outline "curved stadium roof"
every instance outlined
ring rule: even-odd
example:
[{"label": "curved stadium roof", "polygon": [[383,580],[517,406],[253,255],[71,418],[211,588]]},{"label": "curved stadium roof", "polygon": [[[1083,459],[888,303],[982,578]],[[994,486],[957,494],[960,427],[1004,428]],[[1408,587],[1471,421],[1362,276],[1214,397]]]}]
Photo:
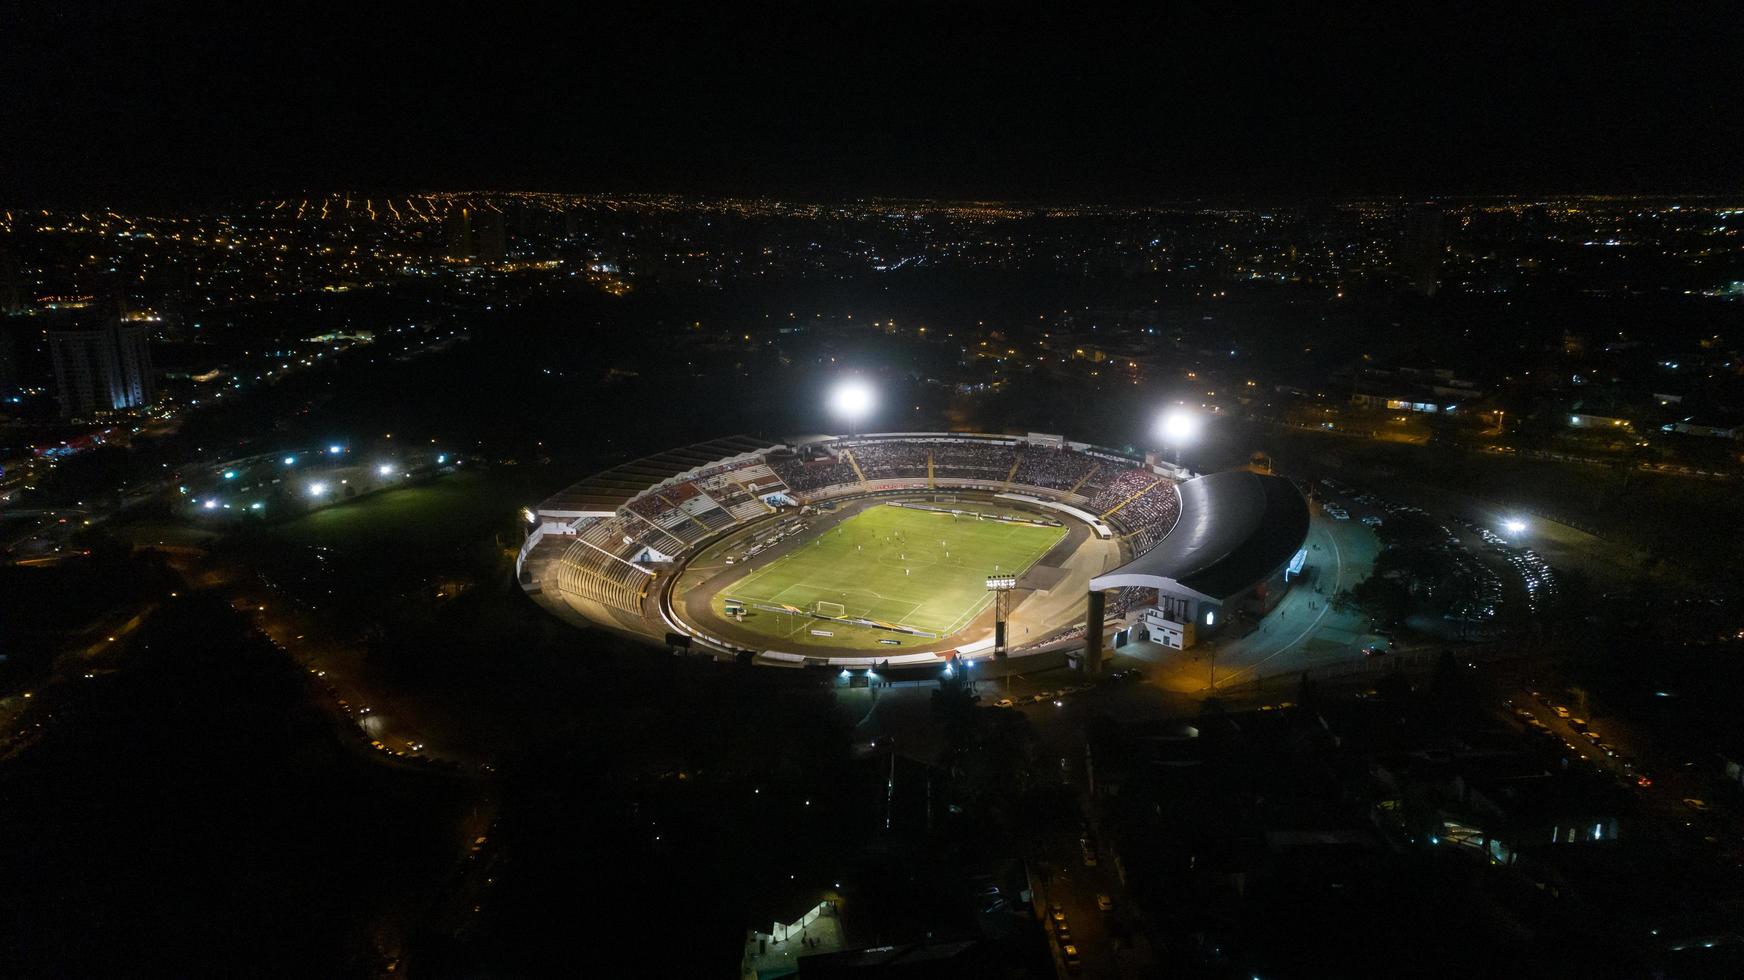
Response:
[{"label": "curved stadium roof", "polygon": [[1182,587],[1212,599],[1224,600],[1261,581],[1290,559],[1305,541],[1309,521],[1307,504],[1290,480],[1237,469],[1199,477],[1179,484],[1182,511],[1174,529],[1153,548],[1121,567],[1091,580],[1092,590],[1134,586],[1161,588]]}]

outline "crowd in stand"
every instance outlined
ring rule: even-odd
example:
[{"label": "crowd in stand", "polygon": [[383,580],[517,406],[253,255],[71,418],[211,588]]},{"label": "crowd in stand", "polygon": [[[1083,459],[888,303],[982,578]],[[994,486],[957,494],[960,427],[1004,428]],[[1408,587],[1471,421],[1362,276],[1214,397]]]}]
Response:
[{"label": "crowd in stand", "polygon": [[1074,450],[1025,445],[1019,450],[1020,460],[1013,482],[1017,484],[1041,487],[1064,491],[1071,490],[1097,465],[1095,460]]},{"label": "crowd in stand", "polygon": [[803,493],[858,480],[857,476],[845,457],[826,457],[817,462],[803,462],[797,459],[770,460],[771,468],[789,488],[798,493]]},{"label": "crowd in stand", "polygon": [[1106,513],[1137,493],[1155,485],[1161,479],[1148,469],[1134,467],[1120,471],[1105,483],[1095,495],[1091,497],[1088,509],[1098,514]]},{"label": "crowd in stand", "polygon": [[932,445],[934,474],[957,478],[1004,481],[1011,470],[1014,459],[1013,444],[996,444],[943,442]]},{"label": "crowd in stand", "polygon": [[1160,481],[1151,490],[1127,504],[1112,519],[1134,532],[1133,546],[1136,552],[1144,552],[1172,528],[1179,515],[1179,495],[1169,481]]},{"label": "crowd in stand", "polygon": [[905,442],[876,442],[853,446],[850,451],[868,480],[899,479],[925,477],[927,473],[928,449],[925,445]]}]

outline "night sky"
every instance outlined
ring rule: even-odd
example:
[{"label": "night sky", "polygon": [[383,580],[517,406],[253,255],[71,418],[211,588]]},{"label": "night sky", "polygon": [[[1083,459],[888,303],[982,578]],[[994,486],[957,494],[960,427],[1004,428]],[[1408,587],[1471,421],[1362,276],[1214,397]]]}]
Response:
[{"label": "night sky", "polygon": [[0,5],[0,203],[195,202],[279,191],[512,188],[816,195],[866,194],[1166,201],[1191,197],[1286,200],[1329,195],[1738,190],[1744,131],[1744,16],[1736,4],[1590,3],[1559,5],[1386,4],[1360,14],[1303,2],[1283,10],[1214,3],[1088,17],[1085,4],[813,3],[797,4],[577,3],[507,14],[488,4],[467,15],[423,4],[347,3],[198,4],[8,0]]}]

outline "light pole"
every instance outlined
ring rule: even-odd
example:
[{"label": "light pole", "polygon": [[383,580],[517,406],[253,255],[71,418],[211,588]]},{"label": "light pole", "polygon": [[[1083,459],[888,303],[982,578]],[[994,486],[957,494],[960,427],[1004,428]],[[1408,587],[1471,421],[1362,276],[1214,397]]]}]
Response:
[{"label": "light pole", "polygon": [[876,393],[870,383],[859,377],[848,377],[838,383],[832,391],[829,400],[831,411],[849,423],[850,433],[856,435],[860,421],[870,414],[876,405]]},{"label": "light pole", "polygon": [[994,657],[998,659],[1006,657],[1008,653],[1007,636],[1007,623],[1009,616],[1011,591],[1016,588],[1017,576],[1006,574],[986,577],[986,589],[994,593],[995,623],[995,636]]},{"label": "light pole", "polygon": [[1180,464],[1180,448],[1195,441],[1203,426],[1203,418],[1201,414],[1184,406],[1175,406],[1166,410],[1156,423],[1155,434],[1165,450],[1173,448],[1175,464]]}]

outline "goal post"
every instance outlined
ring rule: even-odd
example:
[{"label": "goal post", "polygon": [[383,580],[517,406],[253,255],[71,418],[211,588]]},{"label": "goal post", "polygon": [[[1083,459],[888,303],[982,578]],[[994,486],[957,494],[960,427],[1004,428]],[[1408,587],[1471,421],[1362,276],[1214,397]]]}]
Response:
[{"label": "goal post", "polygon": [[818,600],[816,604],[816,613],[820,616],[830,618],[840,618],[844,616],[846,611],[844,605],[837,602]]}]

